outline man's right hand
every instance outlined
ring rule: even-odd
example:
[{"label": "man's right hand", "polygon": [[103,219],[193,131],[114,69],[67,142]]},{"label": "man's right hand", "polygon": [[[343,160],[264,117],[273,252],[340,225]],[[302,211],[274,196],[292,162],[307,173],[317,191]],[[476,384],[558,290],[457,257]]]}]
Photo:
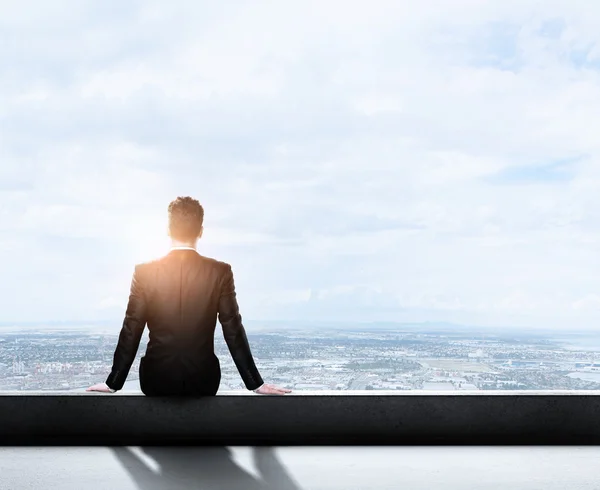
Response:
[{"label": "man's right hand", "polygon": [[274,385],[264,383],[260,388],[255,391],[255,393],[266,395],[283,395],[292,391],[291,389],[281,388]]}]

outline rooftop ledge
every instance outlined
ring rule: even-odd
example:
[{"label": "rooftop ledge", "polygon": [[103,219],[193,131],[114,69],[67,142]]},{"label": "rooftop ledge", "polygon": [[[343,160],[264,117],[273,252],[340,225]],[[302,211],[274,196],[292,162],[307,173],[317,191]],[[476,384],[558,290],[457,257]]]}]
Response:
[{"label": "rooftop ledge", "polygon": [[140,392],[118,392],[114,394],[46,391],[0,392],[0,445],[228,445],[301,445],[472,444],[600,444],[600,391],[418,391],[376,390],[354,391],[296,390],[284,396],[265,396],[242,390],[220,392],[214,397],[183,398],[147,397]]}]

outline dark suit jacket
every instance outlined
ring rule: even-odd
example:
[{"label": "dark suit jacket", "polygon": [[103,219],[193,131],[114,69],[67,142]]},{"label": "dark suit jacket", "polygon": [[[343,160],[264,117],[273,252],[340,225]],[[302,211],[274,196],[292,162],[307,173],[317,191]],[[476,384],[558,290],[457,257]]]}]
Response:
[{"label": "dark suit jacket", "polygon": [[146,322],[149,330],[149,340],[146,351],[140,362],[140,382],[142,391],[148,395],[193,395],[216,394],[221,376],[219,361],[214,352],[214,335],[217,317],[222,326],[224,338],[238,370],[247,389],[252,390],[258,388],[263,382],[253,360],[238,306],[232,270],[229,264],[203,256],[194,250],[174,249],[165,256],[154,261],[136,265],[132,280],[128,306],[114,355],[112,370],[105,383],[111,388],[117,390],[122,388],[137,352]]}]

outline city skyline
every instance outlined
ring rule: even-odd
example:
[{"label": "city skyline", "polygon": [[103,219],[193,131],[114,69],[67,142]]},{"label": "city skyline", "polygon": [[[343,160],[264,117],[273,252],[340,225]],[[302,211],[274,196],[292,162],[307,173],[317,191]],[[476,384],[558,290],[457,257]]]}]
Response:
[{"label": "city skyline", "polygon": [[[353,330],[323,328],[319,331],[295,326],[287,331],[277,330],[247,333],[260,372],[278,385],[297,390],[424,390],[428,391],[467,390],[600,390],[600,335],[584,337],[546,334],[527,335],[520,331],[509,333],[458,332],[450,329],[444,332],[437,332],[423,328],[416,332],[405,329]],[[0,391],[65,390],[82,391],[110,371],[118,333],[87,331],[0,331]],[[245,386],[223,338],[215,331],[214,345],[222,373],[220,390],[244,390]],[[139,391],[139,366],[148,344],[148,335],[143,335],[123,391]]]}]

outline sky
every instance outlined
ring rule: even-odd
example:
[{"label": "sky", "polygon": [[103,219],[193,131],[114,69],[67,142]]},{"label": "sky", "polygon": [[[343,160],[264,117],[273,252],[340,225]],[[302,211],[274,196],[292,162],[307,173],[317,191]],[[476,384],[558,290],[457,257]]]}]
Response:
[{"label": "sky", "polygon": [[0,3],[0,322],[122,319],[134,265],[168,252],[167,204],[178,195],[192,195],[205,207],[205,230],[199,252],[232,264],[242,317],[246,320],[445,321],[494,327],[596,329],[600,316],[600,2],[563,0],[282,1],[32,1]]}]

